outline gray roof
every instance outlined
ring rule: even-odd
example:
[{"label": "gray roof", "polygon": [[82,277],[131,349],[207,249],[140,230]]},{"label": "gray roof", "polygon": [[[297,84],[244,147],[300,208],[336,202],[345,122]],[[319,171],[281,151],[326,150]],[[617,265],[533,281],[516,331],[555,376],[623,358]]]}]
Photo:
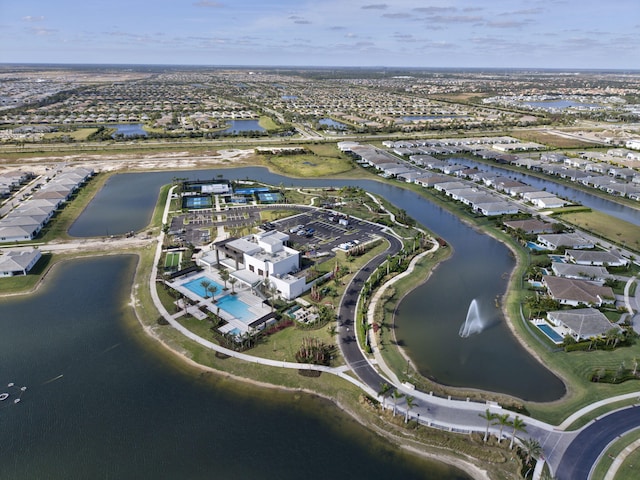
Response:
[{"label": "gray roof", "polygon": [[622,260],[621,257],[616,254],[609,251],[592,251],[572,250],[568,250],[564,253],[571,258],[577,263],[596,264],[600,263],[617,264]]},{"label": "gray roof", "polygon": [[544,275],[543,281],[552,297],[556,300],[580,303],[587,305],[600,305],[603,301],[615,299],[615,294],[611,288],[594,284],[583,280],[571,279],[560,277]]},{"label": "gray roof", "polygon": [[592,278],[597,279],[603,279],[608,277],[609,273],[606,268],[599,266],[581,265],[571,264],[560,262],[552,262],[552,269],[556,275],[566,277],[572,277],[588,279]]},{"label": "gray roof", "polygon": [[605,334],[610,330],[614,328],[620,329],[620,327],[612,323],[598,310],[591,308],[578,309],[548,312],[547,317],[551,322],[563,324],[569,328],[580,338],[587,338],[600,336]]},{"label": "gray roof", "polygon": [[32,262],[40,257],[42,253],[38,250],[32,249],[28,251],[10,251],[3,255],[0,255],[0,272],[7,272],[22,271],[26,269],[30,264]]}]

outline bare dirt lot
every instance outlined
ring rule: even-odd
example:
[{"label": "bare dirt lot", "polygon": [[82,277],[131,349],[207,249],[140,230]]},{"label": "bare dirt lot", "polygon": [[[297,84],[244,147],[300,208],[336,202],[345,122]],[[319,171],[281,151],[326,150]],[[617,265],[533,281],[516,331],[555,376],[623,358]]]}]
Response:
[{"label": "bare dirt lot", "polygon": [[256,163],[257,159],[254,149],[228,149],[198,154],[186,151],[182,152],[158,153],[139,155],[128,154],[94,155],[81,154],[77,155],[50,155],[19,160],[0,166],[0,174],[4,172],[19,169],[31,171],[37,175],[44,174],[47,170],[62,164],[69,166],[92,168],[97,171],[104,172],[127,170],[168,170],[209,168],[222,165],[229,166],[239,166]]}]

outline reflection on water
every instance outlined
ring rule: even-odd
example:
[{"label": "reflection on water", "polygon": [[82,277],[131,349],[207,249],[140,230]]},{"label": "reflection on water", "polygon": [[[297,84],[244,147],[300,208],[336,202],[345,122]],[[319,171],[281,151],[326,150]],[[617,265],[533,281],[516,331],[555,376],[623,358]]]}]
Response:
[{"label": "reflection on water", "polygon": [[65,262],[54,267],[36,294],[0,300],[0,382],[12,381],[29,386],[19,404],[0,411],[0,470],[2,479],[139,478],[220,478],[299,479],[302,473],[309,479],[397,478],[462,479],[469,478],[441,464],[423,462],[390,449],[328,402],[296,393],[240,387],[238,392],[231,389],[238,384],[183,365],[177,369],[136,324],[127,301],[137,259],[132,256],[111,256]]}]

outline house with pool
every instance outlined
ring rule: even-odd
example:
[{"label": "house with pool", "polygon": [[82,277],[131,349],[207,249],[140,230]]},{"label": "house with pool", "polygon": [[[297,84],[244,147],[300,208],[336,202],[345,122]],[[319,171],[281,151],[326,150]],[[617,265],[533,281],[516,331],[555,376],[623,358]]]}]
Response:
[{"label": "house with pool", "polygon": [[569,310],[553,311],[547,313],[547,318],[554,327],[565,335],[569,335],[578,341],[595,337],[604,337],[607,333],[613,329],[621,330],[620,326],[611,323],[603,313],[593,308],[582,308]]}]

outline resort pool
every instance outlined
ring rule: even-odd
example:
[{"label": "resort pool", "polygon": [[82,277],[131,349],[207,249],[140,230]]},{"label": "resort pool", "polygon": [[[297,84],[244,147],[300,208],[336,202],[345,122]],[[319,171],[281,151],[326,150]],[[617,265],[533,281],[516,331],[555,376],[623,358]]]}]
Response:
[{"label": "resort pool", "polygon": [[233,295],[227,295],[216,302],[215,306],[227,312],[243,322],[247,323],[256,319],[256,316],[249,311],[249,305],[243,302]]},{"label": "resort pool", "polygon": [[538,324],[537,327],[552,341],[557,344],[561,344],[563,342],[563,338],[554,330],[549,325],[545,324]]},{"label": "resort pool", "polygon": [[185,288],[196,294],[203,298],[211,298],[211,289],[206,293],[204,288],[201,284],[204,279],[210,282],[209,290],[210,289],[215,286],[217,289],[215,295],[216,296],[223,292],[223,286],[209,278],[204,276],[200,276],[182,285]]}]

